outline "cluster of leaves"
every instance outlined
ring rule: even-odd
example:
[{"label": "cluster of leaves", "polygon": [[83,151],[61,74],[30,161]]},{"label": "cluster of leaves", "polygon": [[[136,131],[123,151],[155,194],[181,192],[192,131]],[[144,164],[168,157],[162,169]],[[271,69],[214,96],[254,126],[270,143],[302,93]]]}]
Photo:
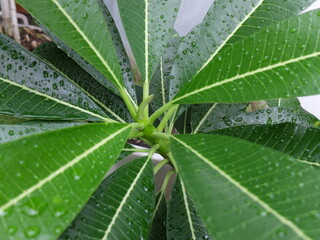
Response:
[{"label": "cluster of leaves", "polygon": [[[320,239],[320,173],[319,120],[303,110],[295,97],[320,93],[320,10],[299,14],[314,0],[216,0],[201,24],[192,29],[187,36],[181,37],[172,29],[179,11],[180,0],[118,0],[119,10],[128,40],[141,76],[141,83],[133,77],[131,65],[112,17],[102,0],[18,0],[35,18],[54,42],[47,43],[30,53],[5,36],[0,34],[0,220],[0,239],[158,239],[306,239]],[[125,164],[106,177],[108,172],[113,165],[135,151],[146,151],[148,155]],[[155,191],[154,176],[167,163],[171,168],[159,191]],[[145,150],[137,150],[125,142],[137,137],[151,147]],[[153,168],[151,158],[156,151],[165,158]],[[176,179],[169,199],[165,197],[169,181],[174,175]]]}]

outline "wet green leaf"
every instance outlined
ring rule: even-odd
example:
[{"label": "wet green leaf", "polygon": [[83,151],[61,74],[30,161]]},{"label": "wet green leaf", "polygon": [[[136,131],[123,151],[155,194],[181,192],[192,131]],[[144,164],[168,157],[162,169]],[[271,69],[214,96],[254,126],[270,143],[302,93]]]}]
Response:
[{"label": "wet green leaf", "polygon": [[111,81],[119,88],[123,88],[123,85],[121,73],[117,56],[113,43],[111,34],[108,28],[101,6],[98,1],[94,0],[75,1],[63,0],[43,0],[39,1],[19,0],[17,2],[30,12],[37,20],[58,38],[75,51],[92,65]]},{"label": "wet green leaf", "polygon": [[212,60],[219,53],[221,49],[227,48],[229,45],[234,44],[247,37],[261,30],[274,23],[288,18],[300,12],[310,5],[314,0],[279,1],[277,0],[234,0],[230,1],[220,0],[215,0],[201,24],[193,28],[185,38],[179,48],[177,57],[171,73],[172,78],[170,84],[170,99],[172,99],[185,84],[191,81],[195,74]]},{"label": "wet green leaf", "polygon": [[64,128],[71,127],[82,124],[83,123],[77,122],[71,122],[59,121],[55,122],[45,121],[32,121],[28,122],[25,122],[17,124],[4,124],[0,125],[0,143],[4,143],[18,139],[24,137],[33,135],[38,133],[50,131],[59,129]]},{"label": "wet green leaf", "polygon": [[151,218],[154,205],[154,192],[153,171],[150,159],[146,158],[139,158],[121,167],[104,181],[93,195],[88,203],[71,225],[62,235],[59,239],[99,239],[103,240],[116,239],[146,239],[150,225]]},{"label": "wet green leaf", "polygon": [[167,230],[167,234],[168,240],[183,240],[187,239],[198,240],[210,240],[212,239],[209,234],[202,222],[198,214],[198,211],[194,205],[192,200],[189,195],[188,195],[184,185],[181,181],[180,176],[176,180],[174,187],[171,194],[171,198],[169,202],[168,211]]},{"label": "wet green leaf", "polygon": [[317,41],[320,30],[317,27],[320,21],[319,9],[289,19],[285,21],[275,24],[240,42],[222,51],[204,67],[190,83],[186,85],[173,101],[175,103],[182,103],[186,104],[195,103],[206,103],[211,102],[230,103],[249,102],[264,99],[287,98],[316,94],[320,91],[317,80],[320,75],[317,67],[319,64],[320,46]]},{"label": "wet green leaf", "polygon": [[[110,13],[103,2],[103,0],[97,0],[101,9],[109,31],[112,39],[114,48],[115,48],[119,63],[124,85],[129,94],[131,95],[132,99],[136,99],[134,85],[133,77],[131,71],[130,62],[125,49],[122,42],[121,38],[114,20]],[[97,81],[110,90],[118,95],[120,95],[119,91],[112,82],[92,65],[75,51],[71,48],[48,29],[41,24],[39,24],[46,34],[65,52],[86,71]]]},{"label": "wet green leaf", "polygon": [[128,40],[144,82],[149,83],[160,62],[161,57],[165,50],[166,45],[169,39],[174,26],[175,21],[179,8],[181,0],[162,1],[161,3],[156,0],[119,0],[118,3],[121,17]]},{"label": "wet green leaf", "polygon": [[34,55],[23,48],[15,42],[4,35],[0,35],[0,53],[3,58],[0,67],[4,70],[0,72],[0,113],[17,117],[41,119],[56,120],[79,120],[100,121],[107,120],[105,113],[80,89],[69,80],[66,76],[62,74],[54,67]]},{"label": "wet green leaf", "polygon": [[[315,126],[318,121],[316,117],[301,108],[278,107],[274,107],[251,112],[246,112],[247,104],[216,104],[212,105],[208,104],[203,104],[199,105],[193,105],[191,111],[192,113],[190,122],[191,122],[192,131],[195,133],[209,132],[217,129],[221,129],[235,126],[239,126],[257,124],[265,124],[272,125],[282,123],[296,123],[302,125],[311,127]],[[297,106],[295,105],[288,104],[291,106]]]},{"label": "wet green leaf", "polygon": [[0,158],[1,166],[0,175],[1,179],[0,186],[0,230],[0,239],[25,239],[30,238],[42,240],[47,239],[56,239],[70,223],[82,208],[95,190],[119,154],[129,134],[131,126],[120,124],[89,124],[31,136],[0,145]]},{"label": "wet green leaf", "polygon": [[49,42],[42,45],[33,51],[33,52],[47,61],[57,68],[66,75],[70,79],[74,82],[103,110],[108,117],[117,121],[124,122],[131,122],[132,119],[128,110],[125,104],[122,99],[99,83],[89,74],[85,71],[71,58],[61,50],[53,43]]},{"label": "wet green leaf", "polygon": [[244,139],[268,147],[272,148],[279,151],[290,155],[297,159],[305,161],[314,162],[320,163],[320,147],[319,143],[320,135],[320,129],[316,128],[310,128],[294,124],[287,123],[285,124],[280,124],[272,126],[266,125],[254,125],[240,126],[218,130],[209,133],[215,134],[226,135]]},{"label": "wet green leaf", "polygon": [[249,235],[251,239],[317,239],[320,233],[319,208],[320,187],[319,182],[320,178],[319,171],[312,166],[298,161],[284,154],[241,139],[216,135],[175,135],[172,139],[172,153],[178,170],[187,190],[195,204],[203,221],[212,235],[218,239],[247,239]]},{"label": "wet green leaf", "polygon": [[153,219],[151,228],[150,230],[148,239],[151,240],[167,240],[166,227],[167,229],[167,205],[165,197],[165,196],[162,192],[160,193],[159,193],[156,199],[156,201]]}]

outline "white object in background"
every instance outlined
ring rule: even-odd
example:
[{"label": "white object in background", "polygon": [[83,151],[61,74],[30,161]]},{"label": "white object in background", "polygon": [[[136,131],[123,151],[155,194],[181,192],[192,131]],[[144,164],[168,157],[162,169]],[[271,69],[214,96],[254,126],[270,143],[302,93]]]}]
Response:
[{"label": "white object in background", "polygon": [[[320,95],[314,95],[316,96],[300,97],[299,99],[303,108],[314,115],[318,118],[320,119]],[[306,11],[310,11],[315,9],[320,8],[320,0],[318,0],[312,4]],[[320,66],[319,67],[320,69]],[[319,80],[320,82],[320,79]]]},{"label": "white object in background", "polygon": [[179,13],[174,27],[179,34],[179,35],[184,36],[194,27],[202,22],[205,16],[212,4],[213,4],[214,0],[204,0],[196,2],[196,4],[194,0],[182,0]]}]

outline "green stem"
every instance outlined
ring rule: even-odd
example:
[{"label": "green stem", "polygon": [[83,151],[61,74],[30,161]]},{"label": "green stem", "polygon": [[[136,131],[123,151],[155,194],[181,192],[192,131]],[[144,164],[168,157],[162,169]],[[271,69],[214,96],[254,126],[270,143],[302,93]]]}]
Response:
[{"label": "green stem", "polygon": [[148,159],[150,160],[160,146],[158,145],[160,144],[155,144],[157,145],[152,146],[150,150],[148,155]]},{"label": "green stem", "polygon": [[126,89],[120,88],[122,89],[119,89],[121,96],[125,103],[130,113],[133,118],[136,116],[138,107],[137,106],[135,102],[134,102],[129,94]]},{"label": "green stem", "polygon": [[176,111],[178,107],[178,106],[179,105],[175,106],[168,110],[166,114],[164,116],[158,127],[159,132],[160,131],[163,131],[164,128],[170,119],[171,117]]},{"label": "green stem", "polygon": [[173,104],[170,102],[160,108],[150,116],[149,123],[152,124],[153,124],[158,117],[159,117],[165,112],[172,107]]},{"label": "green stem", "polygon": [[150,149],[122,149],[122,151],[129,152],[138,152],[149,153]]},{"label": "green stem", "polygon": [[168,172],[164,180],[161,188],[161,192],[164,192],[166,189],[169,181],[171,177],[175,172],[175,170],[172,170]]},{"label": "green stem", "polygon": [[165,159],[161,161],[154,167],[154,175],[157,174],[157,173],[162,167],[168,163],[169,163],[169,160]]},{"label": "green stem", "polygon": [[151,135],[154,137],[156,137],[162,139],[166,139],[166,140],[170,139],[170,134],[165,133],[161,132],[155,132]]},{"label": "green stem", "polygon": [[149,96],[145,99],[143,101],[140,105],[138,109],[138,111],[136,117],[137,120],[142,120],[144,117],[144,112],[146,108],[148,108],[149,103],[153,100],[154,95],[151,95]]},{"label": "green stem", "polygon": [[175,170],[175,171],[179,172],[175,161],[171,152],[168,152],[167,155]]}]

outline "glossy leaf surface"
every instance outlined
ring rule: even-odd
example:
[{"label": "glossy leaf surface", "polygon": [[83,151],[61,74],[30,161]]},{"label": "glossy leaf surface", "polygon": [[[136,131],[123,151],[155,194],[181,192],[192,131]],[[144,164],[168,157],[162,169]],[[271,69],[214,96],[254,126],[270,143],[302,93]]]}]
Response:
[{"label": "glossy leaf surface", "polygon": [[4,35],[0,35],[0,53],[3,59],[0,64],[1,69],[0,76],[0,113],[13,116],[39,118],[52,120],[61,119],[71,119],[97,121],[107,120],[104,113],[86,94],[69,80],[66,76],[62,74],[55,68],[32,54]]},{"label": "glossy leaf surface", "polygon": [[167,44],[163,54],[160,60],[160,63],[158,68],[155,72],[150,85],[150,94],[154,94],[154,98],[151,103],[152,109],[156,110],[170,101],[169,100],[170,85],[172,68],[176,59],[177,52],[183,38],[179,36],[177,32],[174,30]]},{"label": "glossy leaf surface", "polygon": [[176,129],[180,134],[184,134],[191,133],[192,131],[191,122],[192,110],[192,106],[191,106],[185,110],[176,120],[174,125]]},{"label": "glossy leaf surface", "polygon": [[183,240],[187,239],[196,240],[208,240],[212,239],[209,235],[198,214],[198,211],[194,205],[191,198],[187,193],[184,185],[179,177],[176,180],[174,187],[171,194],[171,198],[169,202],[168,210],[167,233],[168,240]]},{"label": "glossy leaf surface", "polygon": [[202,218],[210,233],[217,239],[245,239],[249,236],[253,239],[317,239],[320,233],[319,210],[319,171],[311,166],[297,161],[289,156],[240,139],[216,135],[177,135],[172,138],[172,153],[181,177],[185,184],[187,190],[197,207]]},{"label": "glossy leaf surface", "polygon": [[240,0],[227,1],[223,0],[215,0],[201,24],[192,29],[180,46],[176,60],[171,73],[172,78],[170,85],[170,99],[172,99],[177,93],[187,82],[191,81],[193,77],[199,70],[204,68],[217,55],[219,51],[235,43],[244,38],[249,36],[274,23],[285,19],[300,12],[310,5],[315,0],[298,0],[294,1],[272,0],[250,0],[246,1]]},{"label": "glossy leaf surface", "polygon": [[101,239],[105,240],[114,239],[145,239],[148,233],[152,212],[154,205],[154,194],[153,171],[150,159],[144,158],[140,158],[132,161],[120,168],[106,179],[103,182],[85,207],[72,224],[60,238],[61,239]]},{"label": "glossy leaf surface", "polygon": [[194,132],[208,132],[217,129],[221,129],[235,126],[239,126],[257,124],[265,124],[272,125],[282,123],[295,123],[306,126],[314,127],[319,120],[316,117],[302,109],[282,107],[277,107],[264,109],[252,112],[246,112],[246,104],[218,104],[214,105],[196,105],[192,106],[191,126]]},{"label": "glossy leaf surface", "polygon": [[[118,158],[115,162],[115,164],[123,160],[130,155],[133,154],[133,151],[122,151],[119,156]],[[133,146],[128,143],[126,143],[123,150],[126,149],[128,149],[133,150],[134,148]]]},{"label": "glossy leaf surface", "polygon": [[320,31],[318,27],[320,20],[320,12],[316,10],[289,19],[285,21],[275,24],[260,32],[222,51],[202,70],[197,75],[177,96],[174,100],[175,103],[195,103],[222,102],[226,103],[247,102],[264,99],[287,98],[315,94],[319,93],[320,88],[317,80],[320,74],[316,67],[319,63],[320,48],[318,43]]},{"label": "glossy leaf surface", "polygon": [[151,240],[167,240],[167,235],[166,231],[167,227],[167,205],[165,196],[162,192],[157,196],[156,200],[155,209],[153,214],[153,218],[152,225],[150,230],[148,239]]},{"label": "glossy leaf surface", "polygon": [[319,143],[320,137],[320,129],[314,128],[310,128],[294,124],[290,124],[280,124],[272,126],[266,125],[253,125],[241,126],[217,130],[210,133],[214,134],[218,134],[231,136],[248,140],[248,141],[263,145],[285,153],[290,155],[297,159],[305,161],[314,162],[320,163],[320,147]]},{"label": "glossy leaf surface", "polygon": [[66,122],[62,121],[52,122],[44,122],[46,121],[40,122],[37,121],[33,122],[26,122],[18,124],[4,124],[0,125],[0,143],[3,143],[15,140],[24,137],[33,135],[38,133],[50,131],[59,129],[64,128],[71,127],[82,124],[83,123],[77,122]]},{"label": "glossy leaf surface", "polygon": [[140,71],[145,82],[149,83],[160,62],[160,59],[164,52],[166,44],[173,29],[174,23],[179,10],[181,0],[162,1],[154,0],[119,0],[118,3],[121,17],[129,43]]},{"label": "glossy leaf surface", "polygon": [[54,43],[50,42],[41,45],[41,46],[34,50],[34,53],[43,58],[57,68],[71,79],[103,110],[108,117],[117,121],[122,122],[131,122],[132,119],[128,110],[127,109],[125,104],[121,98],[106,88],[98,82],[89,74],[85,71],[71,58],[56,46]]},{"label": "glossy leaf surface", "polygon": [[[113,42],[115,48],[119,63],[124,85],[127,91],[134,100],[135,98],[134,83],[132,74],[130,70],[130,63],[121,39],[121,38],[114,20],[104,3],[103,0],[97,0],[101,9]],[[110,90],[118,95],[120,94],[119,91],[112,82],[92,65],[64,42],[43,25],[39,24],[46,34],[65,52],[86,71],[97,81]]]},{"label": "glossy leaf surface", "polygon": [[302,109],[301,104],[298,98],[294,98],[292,99],[280,99],[270,100],[266,101],[267,105],[270,107],[287,107],[291,108]]},{"label": "glossy leaf surface", "polygon": [[120,88],[123,86],[120,68],[110,32],[109,31],[100,4],[95,0],[78,1],[60,0],[38,0],[34,1],[24,0],[18,0],[18,3],[26,9],[43,25],[66,44],[79,54],[117,86]]},{"label": "glossy leaf surface", "polygon": [[32,136],[0,145],[1,178],[0,187],[0,213],[1,218],[0,229],[0,239],[25,239],[30,238],[42,240],[51,239],[56,239],[75,217],[95,190],[119,154],[130,132],[130,125],[114,124],[89,124]]}]

